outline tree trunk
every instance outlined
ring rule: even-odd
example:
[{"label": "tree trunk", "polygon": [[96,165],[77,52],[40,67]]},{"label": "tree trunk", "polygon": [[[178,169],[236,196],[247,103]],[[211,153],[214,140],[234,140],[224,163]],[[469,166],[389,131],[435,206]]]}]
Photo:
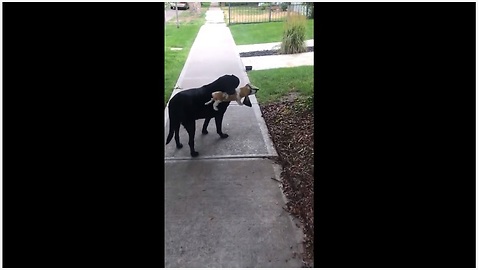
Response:
[{"label": "tree trunk", "polygon": [[201,2],[189,2],[190,11],[191,13],[200,14],[201,12]]}]

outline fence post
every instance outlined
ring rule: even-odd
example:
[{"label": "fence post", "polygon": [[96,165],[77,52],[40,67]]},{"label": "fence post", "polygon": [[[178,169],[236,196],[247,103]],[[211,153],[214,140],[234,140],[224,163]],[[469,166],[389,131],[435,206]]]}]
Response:
[{"label": "fence post", "polygon": [[271,22],[272,7],[272,6],[271,4],[269,7],[269,22]]},{"label": "fence post", "polygon": [[175,2],[176,17],[177,27],[178,28],[179,28],[178,13],[178,4],[177,6],[178,2]]},{"label": "fence post", "polygon": [[229,4],[228,9],[228,19],[229,21],[228,23],[230,26],[231,22],[231,18],[230,20],[231,16],[231,4],[229,1],[228,6]]}]

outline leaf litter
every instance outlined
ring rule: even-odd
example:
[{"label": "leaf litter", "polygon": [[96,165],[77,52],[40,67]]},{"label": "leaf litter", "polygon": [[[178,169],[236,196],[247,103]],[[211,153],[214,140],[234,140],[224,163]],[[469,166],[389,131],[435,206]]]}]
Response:
[{"label": "leaf litter", "polygon": [[314,179],[313,175],[314,171],[314,119],[313,106],[303,99],[291,96],[283,100],[277,102],[260,105],[264,119],[267,125],[270,135],[278,153],[278,157],[274,160],[282,166],[281,180],[283,191],[288,200],[285,210],[299,219],[303,223],[304,241],[304,252],[302,256],[304,267],[313,267],[314,253],[314,247],[313,242],[314,236],[313,187]]}]

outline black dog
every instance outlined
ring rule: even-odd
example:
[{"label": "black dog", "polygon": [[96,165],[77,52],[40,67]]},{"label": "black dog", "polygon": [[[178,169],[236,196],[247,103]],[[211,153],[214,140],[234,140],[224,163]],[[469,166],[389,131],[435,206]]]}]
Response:
[{"label": "black dog", "polygon": [[[231,102],[223,102],[218,105],[218,111],[215,111],[211,105],[205,105],[212,97],[212,92],[219,91],[225,92],[230,95],[235,94],[240,82],[239,78],[234,75],[224,75],[213,82],[201,87],[182,91],[178,93],[170,100],[169,107],[170,128],[166,143],[167,145],[170,141],[175,133],[176,148],[184,147],[179,140],[179,132],[180,124],[183,124],[189,135],[189,139],[190,153],[192,157],[196,157],[199,153],[195,151],[194,145],[195,129],[195,120],[200,119],[205,119],[202,131],[203,134],[208,134],[207,128],[211,118],[215,118],[217,132],[222,139],[229,136],[222,132],[222,124],[224,113]],[[247,97],[243,104],[251,107],[251,104]]]}]

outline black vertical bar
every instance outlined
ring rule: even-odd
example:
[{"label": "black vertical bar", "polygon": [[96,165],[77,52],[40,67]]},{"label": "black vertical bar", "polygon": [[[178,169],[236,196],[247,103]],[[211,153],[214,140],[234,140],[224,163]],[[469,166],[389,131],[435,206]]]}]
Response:
[{"label": "black vertical bar", "polygon": [[271,22],[271,15],[272,11],[272,7],[270,4],[269,11],[269,22]]}]

